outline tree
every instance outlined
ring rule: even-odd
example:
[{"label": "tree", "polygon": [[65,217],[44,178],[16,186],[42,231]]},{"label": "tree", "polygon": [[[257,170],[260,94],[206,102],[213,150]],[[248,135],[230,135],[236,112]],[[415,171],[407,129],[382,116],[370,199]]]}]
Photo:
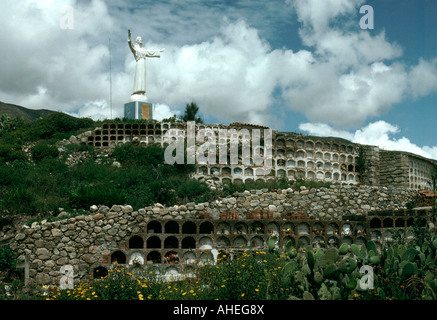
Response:
[{"label": "tree", "polygon": [[0,131],[4,130],[5,131],[10,131],[8,132],[15,130],[20,126],[24,124],[24,119],[21,117],[12,117],[12,118],[7,114],[0,114]]},{"label": "tree", "polygon": [[194,121],[197,123],[203,123],[203,121],[201,117],[196,115],[198,114],[199,108],[195,102],[190,102],[192,103],[187,104],[185,110],[184,115],[181,116],[180,119],[185,122],[190,121]]}]

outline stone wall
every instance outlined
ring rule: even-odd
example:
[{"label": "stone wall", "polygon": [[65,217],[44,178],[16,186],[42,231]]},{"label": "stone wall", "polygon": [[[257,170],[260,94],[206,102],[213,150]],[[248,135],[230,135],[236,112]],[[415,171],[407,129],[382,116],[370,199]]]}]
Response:
[{"label": "stone wall", "polygon": [[[329,188],[293,190],[289,189],[270,192],[263,190],[248,191],[208,203],[180,205],[166,208],[159,204],[134,211],[130,205],[107,207],[92,206],[89,214],[52,222],[35,222],[16,231],[11,230],[5,234],[0,234],[0,240],[8,239],[11,247],[22,261],[27,256],[30,280],[40,284],[59,284],[61,266],[72,265],[76,280],[87,280],[98,267],[111,265],[115,253],[119,253],[129,259],[135,250],[130,250],[129,240],[136,235],[158,236],[159,244],[157,251],[162,260],[172,247],[180,255],[191,252],[199,257],[202,253],[201,245],[209,245],[209,249],[219,247],[220,222],[230,220],[251,226],[258,221],[263,225],[263,233],[255,239],[254,233],[238,241],[243,244],[261,246],[265,244],[270,232],[268,226],[277,226],[277,232],[291,227],[284,225],[290,221],[308,223],[308,233],[317,221],[323,225],[333,220],[339,227],[344,219],[361,220],[365,225],[370,214],[379,210],[393,210],[402,209],[406,203],[414,199],[417,195],[415,191],[366,186],[334,185]],[[195,226],[190,239],[183,242],[181,226],[167,233],[174,233],[171,238],[166,234],[158,232],[157,227],[150,227],[150,221],[157,221],[163,229],[166,221],[178,221],[182,223],[191,220]],[[201,244],[201,235],[214,234],[209,243]],[[306,239],[294,238],[295,242],[301,241],[312,242],[316,235],[312,233]],[[150,248],[142,246],[149,249],[141,254],[143,258],[152,252]],[[204,222],[209,222],[210,226],[201,229]],[[227,245],[235,244],[232,237]],[[281,245],[285,238],[281,235]]]},{"label": "stone wall", "polygon": [[408,178],[409,168],[408,157],[401,152],[388,151],[384,150],[380,150],[380,170],[379,174],[380,178],[380,184],[387,186],[395,186],[403,188],[408,188],[409,186]]}]

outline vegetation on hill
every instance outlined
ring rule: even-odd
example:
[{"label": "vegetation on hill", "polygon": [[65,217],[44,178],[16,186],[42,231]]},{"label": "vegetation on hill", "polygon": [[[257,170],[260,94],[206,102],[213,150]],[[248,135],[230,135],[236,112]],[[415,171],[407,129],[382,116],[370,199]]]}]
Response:
[{"label": "vegetation on hill", "polygon": [[[65,153],[61,155],[56,144],[59,140],[66,139],[83,131],[91,129],[97,125],[92,119],[79,119],[60,113],[56,113],[29,123],[22,123],[9,129],[0,131],[0,211],[2,215],[11,214],[46,215],[50,212],[57,214],[60,207],[68,211],[84,209],[88,210],[91,205],[131,204],[136,209],[157,203],[172,205],[181,201],[207,200],[209,189],[204,182],[189,180],[189,174],[195,166],[168,165],[164,163],[164,151],[160,146],[152,145],[145,148],[129,144],[114,149],[112,157],[121,163],[121,167],[112,167],[112,161],[96,163],[96,154],[92,147],[72,145],[67,147]],[[88,151],[89,159],[74,166],[68,166],[65,162],[69,154],[76,151]],[[29,159],[22,149],[22,145],[29,142],[34,142]]]},{"label": "vegetation on hill", "polygon": [[55,113],[55,111],[45,109],[33,110],[35,109],[30,109],[17,105],[5,103],[0,101],[0,113],[8,116],[12,118],[18,118],[24,121],[32,121],[45,116]]}]

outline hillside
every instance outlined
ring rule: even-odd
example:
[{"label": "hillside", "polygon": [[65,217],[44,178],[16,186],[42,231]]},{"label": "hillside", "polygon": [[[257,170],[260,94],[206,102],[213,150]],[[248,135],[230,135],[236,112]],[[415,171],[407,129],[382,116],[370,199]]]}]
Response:
[{"label": "hillside", "polygon": [[44,109],[35,110],[12,104],[5,103],[0,101],[0,114],[7,114],[12,117],[15,117],[20,116],[26,121],[33,121],[41,117],[44,117],[51,114],[55,113],[55,111]]}]

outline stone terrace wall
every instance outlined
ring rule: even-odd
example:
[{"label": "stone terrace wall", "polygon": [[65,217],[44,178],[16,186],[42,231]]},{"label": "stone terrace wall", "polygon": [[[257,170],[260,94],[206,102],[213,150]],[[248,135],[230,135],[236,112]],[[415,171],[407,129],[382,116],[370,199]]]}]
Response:
[{"label": "stone terrace wall", "polygon": [[408,177],[409,171],[409,167],[408,158],[401,152],[380,150],[380,181],[381,185],[389,185],[398,186],[402,188],[409,188],[409,181]]},{"label": "stone terrace wall", "polygon": [[366,219],[369,213],[374,210],[395,210],[404,207],[405,203],[416,198],[417,194],[414,190],[390,190],[384,187],[347,186],[334,186],[330,188],[293,190],[289,189],[270,193],[264,190],[248,191],[208,203],[194,204],[194,203],[166,208],[159,204],[134,211],[131,206],[93,207],[89,215],[84,215],[53,222],[35,222],[30,226],[24,226],[13,234],[0,234],[0,241],[9,238],[10,247],[18,254],[18,259],[23,260],[27,256],[30,264],[29,273],[30,279],[40,284],[50,284],[59,283],[61,267],[68,264],[73,266],[76,279],[86,280],[99,265],[112,262],[108,257],[123,244],[136,234],[148,232],[147,225],[150,220],[186,220],[193,219],[214,221],[230,219],[244,221],[252,219],[266,219],[275,220],[282,224],[287,220],[300,219],[328,221],[333,220],[340,221],[344,215],[352,215],[361,216]]}]

